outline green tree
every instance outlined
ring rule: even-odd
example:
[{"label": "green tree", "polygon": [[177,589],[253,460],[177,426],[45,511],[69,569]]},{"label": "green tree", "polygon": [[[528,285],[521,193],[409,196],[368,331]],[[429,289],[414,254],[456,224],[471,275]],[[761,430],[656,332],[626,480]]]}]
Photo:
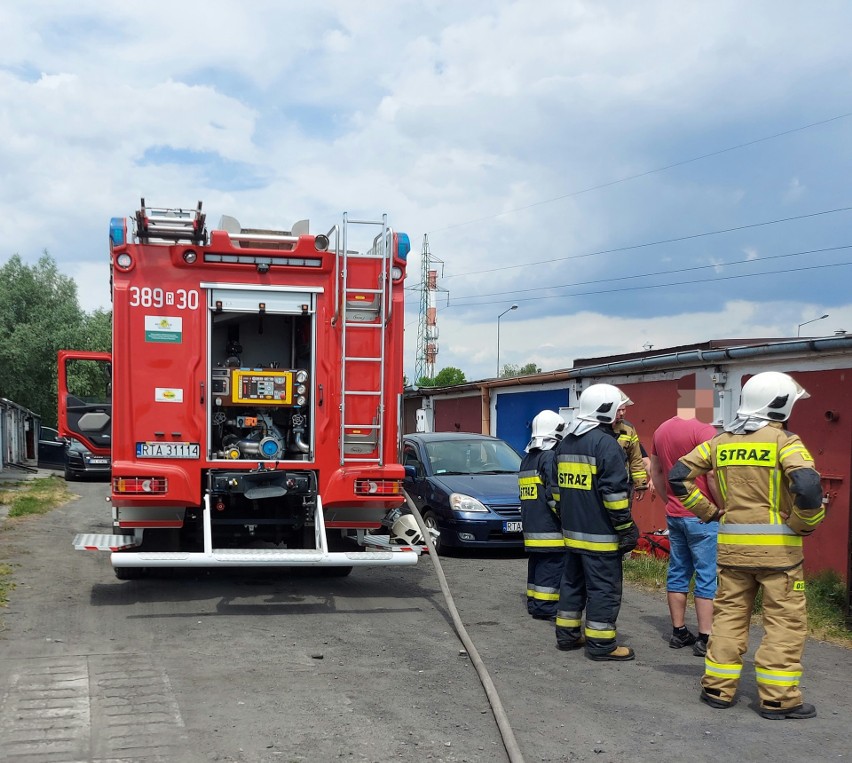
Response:
[{"label": "green tree", "polygon": [[417,383],[419,387],[442,387],[465,383],[466,381],[465,375],[460,369],[453,367],[446,367],[437,373],[433,379],[426,377],[421,377]]},{"label": "green tree", "polygon": [[72,349],[111,352],[112,334],[112,312],[101,309],[97,309],[91,313],[84,313],[81,335]]},{"label": "green tree", "polygon": [[44,425],[55,425],[57,417],[57,350],[62,349],[109,349],[109,334],[110,314],[100,310],[89,316],[79,308],[76,284],[72,278],[62,275],[46,250],[34,266],[25,265],[16,253],[0,270],[0,395],[39,414]]},{"label": "green tree", "polygon": [[541,372],[541,368],[534,363],[531,362],[519,367],[511,364],[504,365],[499,378],[508,378],[520,376],[536,374]]}]

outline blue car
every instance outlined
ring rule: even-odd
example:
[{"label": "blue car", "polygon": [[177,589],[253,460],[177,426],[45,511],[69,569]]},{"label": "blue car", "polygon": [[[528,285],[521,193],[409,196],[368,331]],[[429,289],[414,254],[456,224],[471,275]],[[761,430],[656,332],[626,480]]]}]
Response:
[{"label": "blue car", "polygon": [[503,440],[481,434],[448,432],[406,434],[403,439],[402,461],[406,473],[404,488],[423,516],[425,524],[441,532],[435,545],[439,553],[449,548],[523,548],[523,539],[517,474],[522,457]]}]

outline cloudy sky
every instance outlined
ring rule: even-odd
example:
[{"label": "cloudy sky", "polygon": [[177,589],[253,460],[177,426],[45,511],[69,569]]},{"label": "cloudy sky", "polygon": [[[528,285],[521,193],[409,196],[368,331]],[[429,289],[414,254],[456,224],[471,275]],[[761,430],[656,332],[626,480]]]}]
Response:
[{"label": "cloudy sky", "polygon": [[801,322],[830,315],[801,328],[802,335],[852,330],[852,45],[852,6],[845,2],[622,0],[350,0],[114,3],[32,1],[0,4],[0,263],[15,253],[33,264],[45,248],[77,284],[83,309],[109,308],[107,234],[109,217],[133,214],[142,196],[152,205],[193,207],[200,198],[212,224],[226,213],[253,227],[282,227],[309,217],[314,230],[328,230],[345,212],[375,219],[385,211],[393,228],[409,232],[413,250],[407,280],[406,373],[414,379],[424,235],[439,273],[437,369],[456,366],[471,380],[495,376],[498,316],[515,304],[500,320],[500,363],[565,369],[578,359],[723,338],[794,337]]}]

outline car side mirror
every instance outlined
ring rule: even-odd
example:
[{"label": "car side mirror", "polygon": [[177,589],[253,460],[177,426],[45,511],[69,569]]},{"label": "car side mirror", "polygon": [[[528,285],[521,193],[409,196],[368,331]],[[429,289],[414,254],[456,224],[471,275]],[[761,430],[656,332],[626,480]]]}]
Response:
[{"label": "car side mirror", "polygon": [[407,463],[404,467],[405,473],[405,478],[413,480],[417,478],[417,467]]}]

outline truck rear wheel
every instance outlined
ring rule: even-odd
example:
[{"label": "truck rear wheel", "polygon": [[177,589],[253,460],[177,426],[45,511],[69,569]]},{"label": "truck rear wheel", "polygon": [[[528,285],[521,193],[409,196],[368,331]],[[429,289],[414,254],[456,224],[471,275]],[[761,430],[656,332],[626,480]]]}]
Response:
[{"label": "truck rear wheel", "polygon": [[325,567],[321,568],[323,576],[335,578],[340,577],[346,577],[352,572],[353,568],[352,566],[336,566],[332,567]]},{"label": "truck rear wheel", "polygon": [[[341,533],[334,531],[327,531],[327,535],[328,551],[333,552],[353,551],[358,549],[352,541],[345,537]],[[336,566],[334,567],[322,567],[322,574],[326,577],[346,577],[352,572],[353,566]]]},{"label": "truck rear wheel", "polygon": [[[180,528],[149,528],[144,531],[142,544],[138,547],[138,551],[148,551],[171,552],[180,550]],[[120,580],[137,580],[147,576],[148,568],[142,567],[114,567],[115,576]],[[168,572],[167,568],[157,568],[162,572]]]},{"label": "truck rear wheel", "polygon": [[118,580],[136,580],[144,578],[147,573],[147,569],[143,567],[113,567],[115,575]]}]

